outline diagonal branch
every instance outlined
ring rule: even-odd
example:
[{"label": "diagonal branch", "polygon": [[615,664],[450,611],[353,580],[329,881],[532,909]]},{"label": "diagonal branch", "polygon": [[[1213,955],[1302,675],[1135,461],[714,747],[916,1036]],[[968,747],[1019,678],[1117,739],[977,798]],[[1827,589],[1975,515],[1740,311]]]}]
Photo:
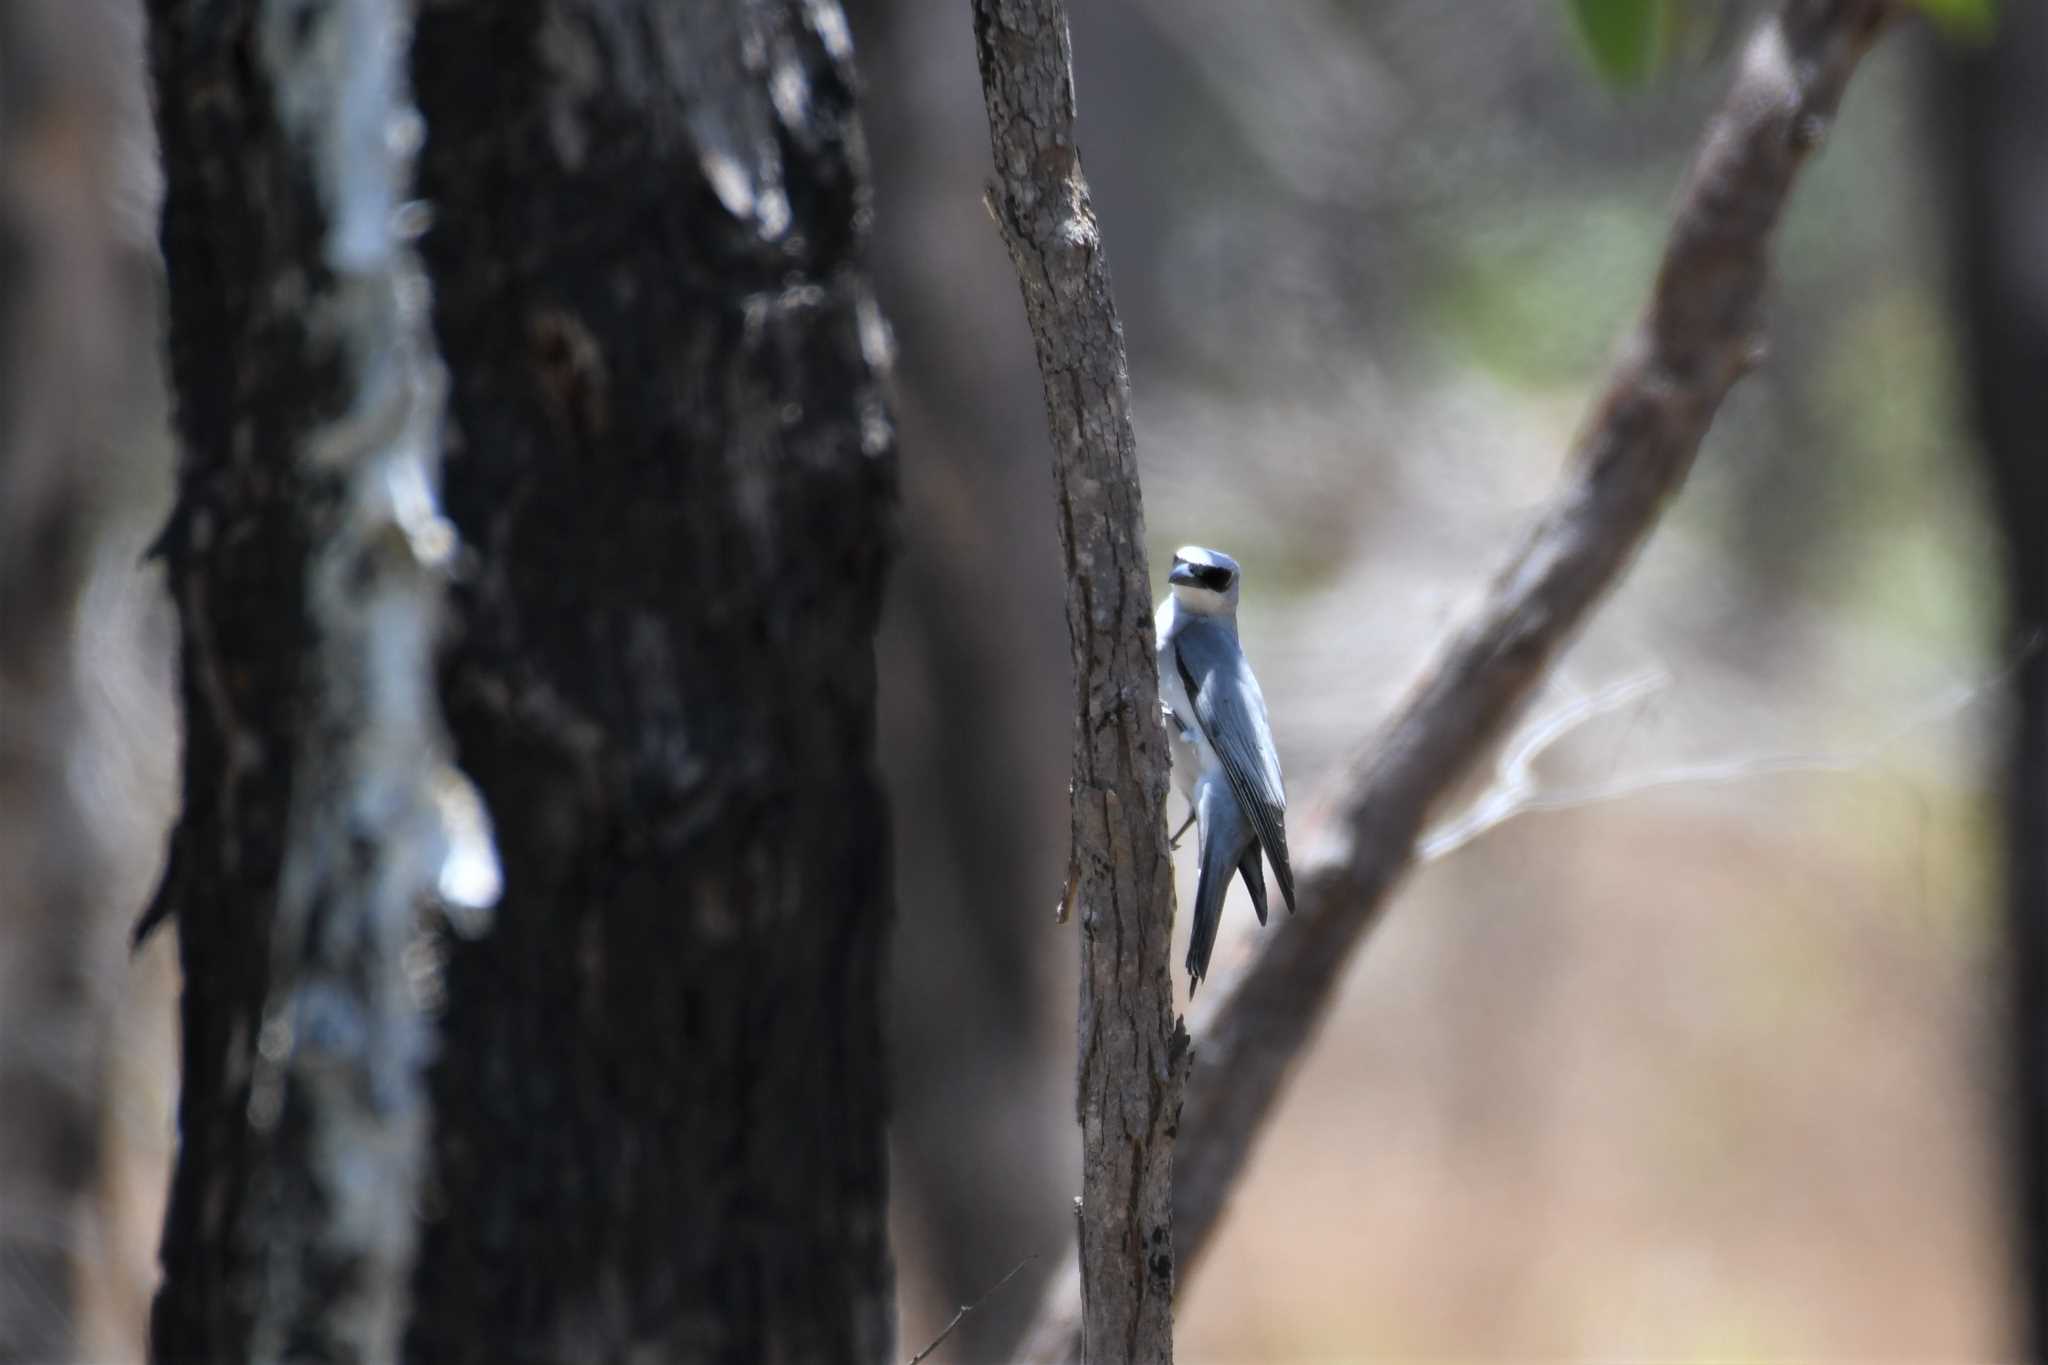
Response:
[{"label": "diagonal branch", "polygon": [[1187,1034],[1175,1015],[1169,973],[1174,880],[1164,831],[1168,757],[1159,715],[1151,601],[1124,342],[1073,130],[1075,91],[1063,0],[974,0],[974,26],[996,170],[987,201],[1017,270],[1042,378],[1051,443],[1076,693],[1070,863],[1064,908],[1079,907],[1082,963],[1078,1024],[1078,1106],[1083,1135],[1083,1196],[1079,1215],[1081,1331],[1090,1358],[1130,1362],[1170,1362],[1174,1251],[1170,1224],[1173,1142],[1188,1059]]},{"label": "diagonal branch", "polygon": [[[1619,577],[1683,481],[1723,396],[1760,355],[1768,243],[1800,166],[1824,136],[1853,70],[1892,10],[1886,0],[1788,0],[1751,38],[1730,92],[1709,124],[1681,192],[1651,299],[1574,445],[1563,486],[1471,616],[1442,643],[1404,704],[1322,803],[1321,845],[1302,869],[1301,912],[1260,935],[1257,960],[1195,1013],[1202,1062],[1187,1085],[1174,1200],[1175,1230],[1184,1265],[1202,1253],[1296,1058],[1304,1051],[1338,987],[1350,957],[1416,856],[1418,839],[1435,804],[1499,743],[1560,652]],[[1028,1359],[1061,1360],[1073,1357],[1073,1307],[1057,1300],[1066,1277],[1055,1277],[1053,1295],[1029,1344]]]}]

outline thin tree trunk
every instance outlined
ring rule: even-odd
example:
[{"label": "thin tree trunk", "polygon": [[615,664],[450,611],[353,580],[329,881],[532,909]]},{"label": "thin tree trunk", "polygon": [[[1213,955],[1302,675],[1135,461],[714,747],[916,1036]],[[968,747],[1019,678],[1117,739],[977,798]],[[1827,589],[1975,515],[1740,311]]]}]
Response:
[{"label": "thin tree trunk", "polygon": [[1951,220],[1977,424],[1997,516],[2004,530],[2007,642],[2021,661],[2011,683],[2011,731],[2004,776],[2011,1087],[2006,1138],[2014,1181],[2013,1228],[2019,1260],[2025,1345],[2037,1359],[2048,1347],[2048,388],[2048,166],[2048,8],[2036,2],[2003,5],[1999,34],[1981,49],[1945,51],[1939,101],[1946,113]]},{"label": "thin tree trunk", "polygon": [[1060,0],[974,0],[975,33],[996,170],[988,201],[1017,270],[1038,358],[1052,446],[1057,518],[1068,581],[1066,604],[1076,697],[1070,868],[1062,911],[1079,908],[1082,967],[1078,1022],[1078,1106],[1083,1135],[1082,1199],[1078,1217],[1082,1355],[1086,1360],[1170,1362],[1175,1255],[1171,1213],[1174,1141],[1189,1058],[1188,1035],[1175,1014],[1169,971],[1174,886],[1164,820],[1169,762],[1159,708],[1152,609],[1124,342],[1074,131],[1074,83],[1066,12]]},{"label": "thin tree trunk", "polygon": [[[887,918],[887,828],[873,769],[873,633],[888,550],[895,447],[880,387],[889,347],[859,264],[867,197],[844,24],[829,0],[736,0],[684,6],[551,0],[447,0],[426,5],[409,37],[425,141],[413,191],[392,175],[421,126],[403,106],[404,12],[396,0],[158,2],[155,47],[170,190],[163,237],[172,281],[172,354],[187,454],[168,550],[185,635],[186,811],[160,904],[177,915],[187,974],[182,1138],[154,1342],[162,1358],[875,1360],[891,1350],[877,977]],[[362,335],[355,250],[428,224],[432,326],[449,370],[446,510],[460,541],[450,657],[431,672],[432,564],[455,544],[433,515],[430,405],[439,400],[421,276],[398,277],[399,331]],[[496,825],[503,900],[481,921],[496,872],[467,788],[439,752],[436,706]],[[363,604],[400,613],[405,649],[388,650],[351,628]],[[472,938],[419,932],[410,907],[437,898]],[[419,705],[396,732],[378,718],[379,682]],[[322,1131],[355,1135],[350,1171],[330,1170]],[[348,1205],[347,1174],[368,1175],[380,1206]],[[357,217],[337,210],[366,187],[392,200]],[[353,469],[379,471],[389,507],[368,500]],[[357,97],[321,111],[331,78]],[[423,1092],[429,1014],[440,1036]]]}]

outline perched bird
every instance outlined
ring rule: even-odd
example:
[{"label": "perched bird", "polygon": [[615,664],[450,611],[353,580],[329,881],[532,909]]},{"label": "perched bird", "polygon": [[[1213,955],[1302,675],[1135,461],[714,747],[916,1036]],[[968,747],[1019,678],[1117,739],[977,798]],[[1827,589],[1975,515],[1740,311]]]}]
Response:
[{"label": "perched bird", "polygon": [[1235,616],[1241,585],[1239,565],[1227,555],[1193,545],[1178,549],[1168,579],[1170,592],[1155,614],[1159,676],[1175,784],[1189,806],[1189,816],[1174,836],[1175,845],[1189,823],[1197,824],[1200,870],[1186,966],[1193,990],[1205,976],[1232,874],[1241,873],[1261,925],[1267,920],[1266,888],[1259,858],[1263,847],[1290,912],[1294,910],[1294,890],[1285,837],[1283,780],[1261,691],[1240,646]]}]

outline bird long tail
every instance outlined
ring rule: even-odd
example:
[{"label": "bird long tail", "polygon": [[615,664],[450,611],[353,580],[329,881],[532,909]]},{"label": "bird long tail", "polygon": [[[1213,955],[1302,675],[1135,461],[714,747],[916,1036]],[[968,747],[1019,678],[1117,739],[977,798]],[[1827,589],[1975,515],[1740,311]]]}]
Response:
[{"label": "bird long tail", "polygon": [[1239,863],[1239,872],[1250,896],[1259,923],[1263,926],[1268,922],[1267,894],[1261,859],[1261,846],[1254,835],[1251,845],[1244,853]]},{"label": "bird long tail", "polygon": [[1185,964],[1190,976],[1190,994],[1205,979],[1230,882],[1248,858],[1253,866],[1246,879],[1253,892],[1255,905],[1264,919],[1264,884],[1257,870],[1258,846],[1251,828],[1225,783],[1209,782],[1198,788],[1196,808],[1200,854],[1200,867],[1190,939]]}]

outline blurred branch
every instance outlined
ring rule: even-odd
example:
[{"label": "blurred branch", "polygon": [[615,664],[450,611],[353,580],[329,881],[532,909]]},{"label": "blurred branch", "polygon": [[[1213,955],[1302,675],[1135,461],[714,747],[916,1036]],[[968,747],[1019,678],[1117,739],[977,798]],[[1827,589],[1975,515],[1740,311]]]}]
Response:
[{"label": "blurred branch", "polygon": [[2022,1315],[2015,1349],[2036,1358],[2048,1352],[2048,652],[2035,648],[2048,630],[2048,460],[2043,459],[2048,403],[2041,378],[2048,369],[2048,259],[2041,254],[2041,226],[2048,214],[2048,6],[2015,2],[2004,7],[1998,39],[1973,49],[1945,44],[1935,96],[1947,137],[1934,148],[1935,167],[1947,173],[1941,196],[1956,259],[1953,279],[1963,324],[1969,385],[1992,514],[2003,529],[2006,638],[2029,652],[2006,688],[2010,716],[2003,785],[2006,900],[2007,1100],[2002,1113],[2011,1198],[2008,1216]]},{"label": "blurred branch", "polygon": [[1774,775],[1860,773],[1882,766],[1888,750],[1910,736],[2008,692],[2043,650],[2044,640],[2038,635],[2020,643],[1996,673],[1974,682],[1952,685],[1916,707],[1872,742],[1842,751],[1791,751],[1750,753],[1664,766],[1580,784],[1547,785],[1538,778],[1534,767],[1551,748],[1579,729],[1651,695],[1670,681],[1662,672],[1643,673],[1621,679],[1529,723],[1505,748],[1490,786],[1462,812],[1426,831],[1418,841],[1417,860],[1425,863],[1449,856],[1489,831],[1524,814],[1575,809],[1657,791],[1740,782]]},{"label": "blurred branch", "polygon": [[[1505,735],[1561,650],[1621,575],[1683,479],[1724,395],[1760,357],[1768,242],[1800,167],[1828,130],[1847,81],[1893,8],[1883,0],[1789,0],[1752,37],[1731,90],[1707,127],[1681,194],[1651,298],[1573,448],[1564,485],[1473,614],[1438,649],[1405,703],[1319,806],[1321,839],[1302,869],[1301,912],[1260,935],[1258,957],[1195,1015],[1203,1056],[1187,1087],[1174,1202],[1175,1225],[1185,1261],[1203,1251],[1283,1085],[1336,992],[1350,956],[1417,855],[1418,839],[1433,808]],[[1029,1360],[1062,1360],[1074,1357],[1074,1305],[1055,1298],[1026,1346]]]},{"label": "blurred branch", "polygon": [[0,7],[0,1361],[77,1360],[133,1324],[119,1315],[140,1289],[105,1220],[104,1172],[111,1167],[109,1066],[123,986],[115,940],[146,819],[133,795],[147,766],[119,747],[111,700],[139,691],[136,676],[107,666],[137,639],[136,609],[109,613],[109,596],[131,604],[143,594],[104,594],[117,554],[123,582],[132,563],[134,530],[156,485],[144,460],[155,388],[148,232],[122,210],[147,204],[150,180],[139,15],[110,0],[11,0]]},{"label": "blurred branch", "polygon": [[[1504,748],[1490,785],[1463,811],[1420,836],[1416,857],[1425,863],[1452,854],[1490,830],[1524,812],[1549,807],[1562,799],[1559,793],[1544,790],[1534,767],[1554,746],[1579,729],[1662,690],[1670,682],[1669,675],[1659,670],[1626,677],[1592,694],[1578,697],[1530,724]],[[1609,787],[1619,794],[1634,787],[1619,781],[1588,792],[1575,793],[1574,805],[1600,800]]]},{"label": "blurred branch", "polygon": [[1173,872],[1165,838],[1166,749],[1159,717],[1151,601],[1124,343],[1073,131],[1074,99],[1070,41],[1062,0],[975,0],[975,32],[996,172],[987,200],[1017,270],[1043,383],[1051,439],[1076,696],[1070,866],[1063,909],[1079,905],[1082,964],[1078,1024],[1078,1104],[1083,1134],[1079,1328],[1088,1353],[1119,1361],[1170,1361],[1173,1258],[1171,1227],[1172,1151],[1188,1057],[1186,1033],[1174,1015],[1168,960],[1173,912]]}]

